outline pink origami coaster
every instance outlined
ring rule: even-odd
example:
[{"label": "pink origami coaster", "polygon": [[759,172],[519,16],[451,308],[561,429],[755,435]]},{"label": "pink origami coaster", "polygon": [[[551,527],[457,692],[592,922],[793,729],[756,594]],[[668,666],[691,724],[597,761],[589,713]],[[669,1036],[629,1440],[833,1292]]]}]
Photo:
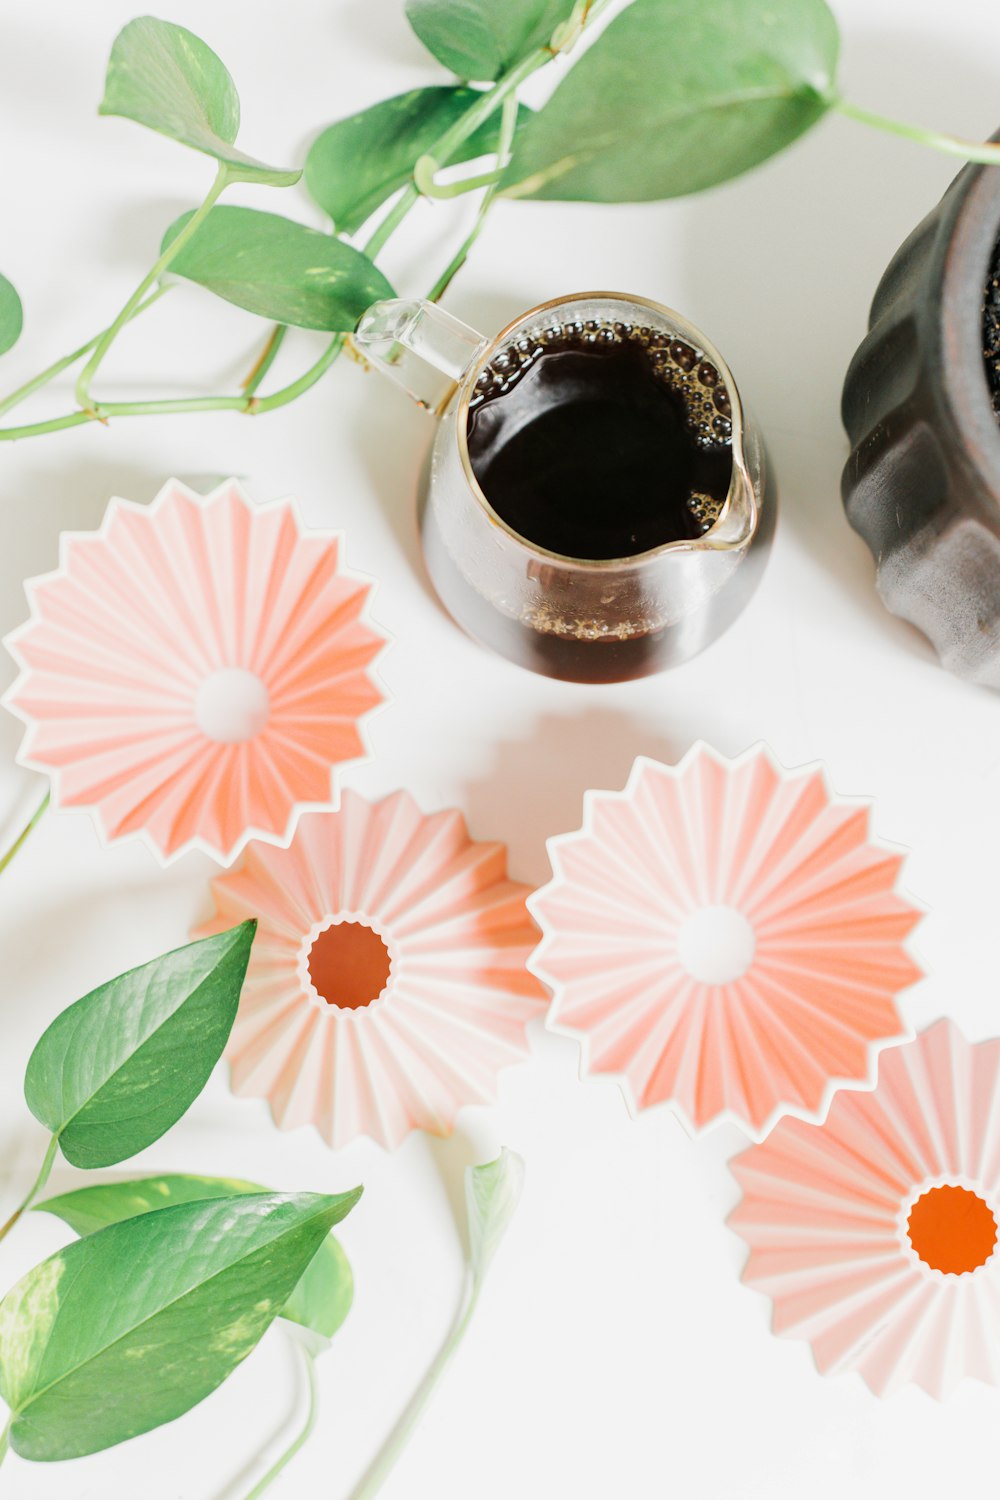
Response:
[{"label": "pink origami coaster", "polygon": [[921,974],[902,944],[921,913],[894,889],[902,858],[869,839],[867,807],[831,797],[820,769],[786,773],[761,746],[730,763],[700,744],[675,769],[640,757],[623,792],[588,792],[582,830],[549,841],[553,879],[528,902],[545,935],[529,966],[556,991],[549,1024],[583,1040],[583,1072],[615,1075],[634,1110],[668,1100],[692,1130],[726,1118],[760,1139],[784,1112],[819,1117],[836,1085],[868,1081],[877,1049],[903,1034],[895,996]]},{"label": "pink origami coaster", "polygon": [[260,921],[236,1023],[227,1050],[235,1093],[268,1100],[274,1120],[283,1129],[313,1123],[331,1146],[340,1147],[361,1134],[392,1148],[414,1127],[445,1135],[463,1105],[491,1101],[499,1068],[527,1056],[526,1026],[545,1009],[545,992],[525,966],[538,934],[524,903],[529,888],[507,879],[505,845],[473,842],[457,810],[424,815],[404,791],[373,804],[346,791],[338,813],[305,815],[287,851],[252,845],[240,869],[213,881],[217,912],[199,933],[217,932],[251,915]]},{"label": "pink origami coaster", "polygon": [[6,641],[22,671],[4,701],[28,726],[19,756],[21,763],[51,773],[55,805],[91,808],[106,840],[139,833],[164,862],[193,846],[228,864],[251,837],[286,843],[302,807],[331,805],[333,769],[366,753],[358,721],[383,698],[367,670],[386,639],[363,619],[372,584],[343,568],[338,537],[304,531],[289,500],[257,507],[233,480],[204,497],[171,480],[148,507],[112,499],[99,532],[63,534],[60,569],[27,583],[32,618]]},{"label": "pink origami coaster", "polygon": [[911,1042],[881,1055],[874,1092],[838,1094],[822,1127],[791,1120],[781,1122],[767,1142],[740,1155],[732,1166],[745,1195],[729,1221],[751,1249],[743,1280],[774,1299],[774,1333],[808,1340],[821,1373],[855,1370],[879,1396],[910,1382],[943,1399],[965,1375],[995,1384],[1000,1380],[1000,1257],[996,1254],[1000,1213],[1000,1040],[969,1044],[950,1021],[939,1021]]}]

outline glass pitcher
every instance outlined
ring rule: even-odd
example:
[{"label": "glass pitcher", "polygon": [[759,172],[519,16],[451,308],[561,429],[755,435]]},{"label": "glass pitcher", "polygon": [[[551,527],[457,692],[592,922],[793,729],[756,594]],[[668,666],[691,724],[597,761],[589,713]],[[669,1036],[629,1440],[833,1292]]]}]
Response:
[{"label": "glass pitcher", "polygon": [[[554,299],[522,314],[490,340],[430,302],[383,301],[362,317],[354,337],[360,351],[438,419],[420,519],[424,552],[432,582],[449,613],[472,637],[520,665],[557,678],[591,682],[617,681],[656,672],[696,655],[733,622],[756,587],[773,531],[776,503],[760,438],[746,419],[739,393],[724,359],[695,327],[669,308],[642,298],[599,291]],[[702,520],[702,533],[626,556],[592,558],[563,555],[520,534],[494,508],[474,472],[469,446],[470,413],[501,372],[531,360],[555,337],[564,338],[569,329],[575,338],[632,339],[670,363],[670,374],[728,434],[732,462],[728,492]],[[609,506],[628,504],[628,496],[608,495]]]}]

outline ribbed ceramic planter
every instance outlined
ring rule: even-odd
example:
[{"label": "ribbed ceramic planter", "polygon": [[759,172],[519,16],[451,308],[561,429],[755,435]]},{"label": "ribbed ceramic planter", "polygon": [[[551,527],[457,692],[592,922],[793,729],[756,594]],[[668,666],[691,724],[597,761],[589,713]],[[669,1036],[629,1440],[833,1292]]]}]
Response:
[{"label": "ribbed ceramic planter", "polygon": [[853,447],[843,478],[843,497],[849,521],[868,544],[877,562],[879,591],[888,608],[925,632],[949,671],[1000,689],[1000,430],[993,412],[982,359],[982,308],[991,259],[1000,228],[1000,172],[990,167],[964,167],[940,203],[898,250],[875,293],[867,336],[852,361],[843,392],[843,420]]}]

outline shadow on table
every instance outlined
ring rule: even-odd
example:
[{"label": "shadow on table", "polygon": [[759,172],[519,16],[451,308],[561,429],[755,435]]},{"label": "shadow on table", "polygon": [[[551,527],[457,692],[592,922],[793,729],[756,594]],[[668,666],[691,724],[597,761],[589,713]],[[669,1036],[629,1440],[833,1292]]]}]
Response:
[{"label": "shadow on table", "polygon": [[427,67],[428,73],[425,83],[445,83],[449,81],[447,74],[419,40],[407,21],[400,0],[344,0],[331,19],[336,21],[330,28],[330,45],[346,52],[350,46],[352,58],[356,48],[362,48],[385,65],[391,62],[401,67]]},{"label": "shadow on table", "polygon": [[527,738],[502,742],[494,748],[492,763],[466,788],[462,800],[474,838],[485,839],[503,834],[509,850],[513,877],[540,885],[551,875],[545,845],[548,838],[581,827],[584,794],[588,789],[618,790],[625,786],[634,759],[641,754],[673,763],[687,744],[665,741],[661,733],[628,714],[608,708],[592,708],[573,715],[541,717]]},{"label": "shadow on table", "polygon": [[[159,950],[148,936],[149,920],[166,901],[174,905],[177,890],[192,890],[192,874],[208,867],[205,856],[196,853],[189,864],[187,855],[164,871],[151,866],[148,879],[115,876],[114,866],[104,865],[105,879],[58,889],[48,900],[41,889],[34,895],[30,909],[18,909],[16,921],[0,921],[0,947],[3,953],[4,979],[0,1008],[6,1049],[12,1054],[23,1036],[29,1049],[53,1016],[96,985],[177,945],[166,938]],[[25,1000],[37,993],[40,955],[44,955],[46,993],[52,996],[52,1015],[46,1016]],[[116,959],[103,961],[91,946],[96,932],[116,935]],[[87,973],[79,972],[79,953],[91,952]],[[84,815],[56,813],[48,817],[80,816]],[[19,859],[30,858],[31,844]],[[16,863],[9,874],[16,879]],[[176,939],[183,942],[183,926]]]}]

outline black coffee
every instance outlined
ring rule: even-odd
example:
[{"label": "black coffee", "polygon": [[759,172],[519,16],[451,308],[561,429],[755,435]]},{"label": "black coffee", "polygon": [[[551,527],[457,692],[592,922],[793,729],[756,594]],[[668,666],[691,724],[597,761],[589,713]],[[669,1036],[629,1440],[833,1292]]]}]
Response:
[{"label": "black coffee", "polygon": [[493,510],[522,538],[562,556],[592,560],[623,558],[705,533],[719,516],[729,489],[732,470],[730,400],[718,369],[688,342],[630,323],[569,322],[522,338],[498,353],[480,375],[470,407],[467,435],[472,469]]},{"label": "black coffee", "polygon": [[994,412],[1000,422],[1000,240],[994,248],[985,289],[982,328],[984,364]]}]

